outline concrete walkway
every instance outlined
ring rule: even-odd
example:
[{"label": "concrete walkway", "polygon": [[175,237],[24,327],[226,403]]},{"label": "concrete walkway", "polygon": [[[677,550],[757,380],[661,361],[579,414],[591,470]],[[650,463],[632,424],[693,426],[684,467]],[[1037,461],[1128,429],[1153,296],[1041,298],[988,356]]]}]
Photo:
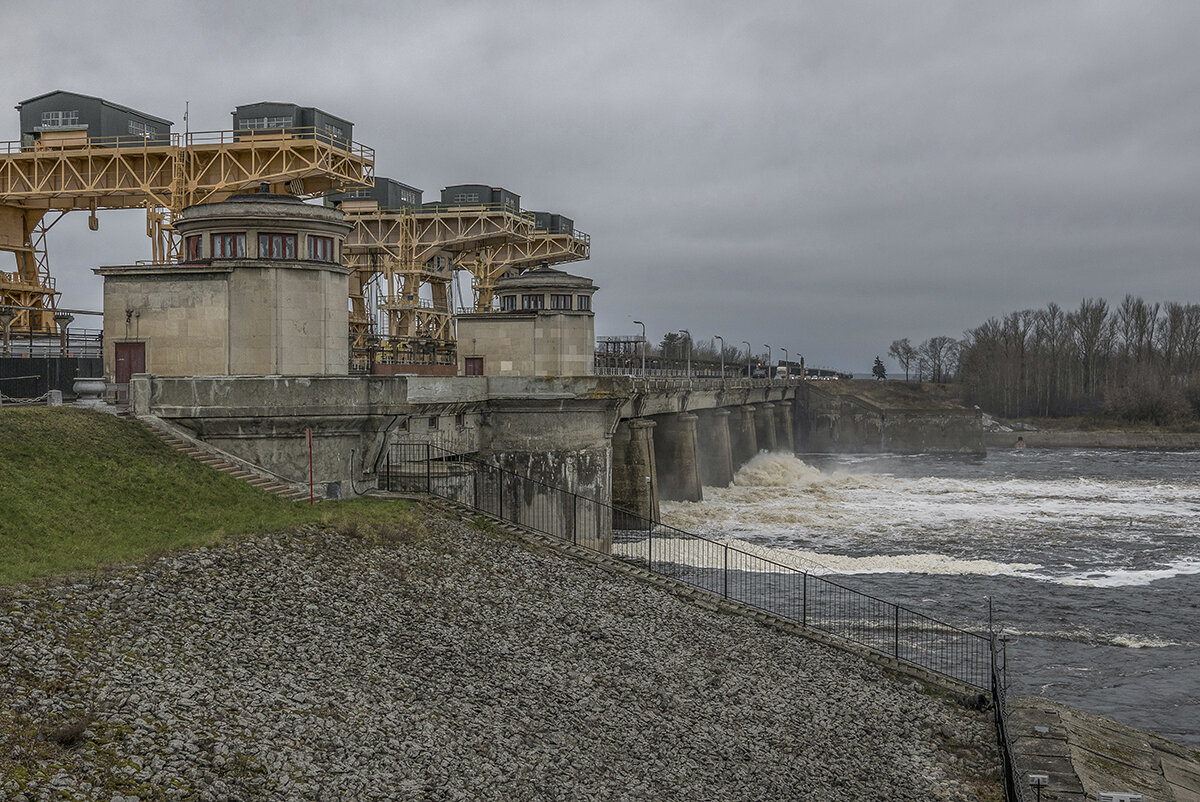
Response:
[{"label": "concrete walkway", "polygon": [[1145,802],[1200,802],[1200,752],[1153,735],[1041,698],[1015,697],[1009,700],[1012,707],[1009,733],[1016,757],[1019,776],[1024,780],[1031,774],[1048,774],[1049,785],[1042,788],[1042,802],[1096,800],[1100,791],[1143,794]]}]

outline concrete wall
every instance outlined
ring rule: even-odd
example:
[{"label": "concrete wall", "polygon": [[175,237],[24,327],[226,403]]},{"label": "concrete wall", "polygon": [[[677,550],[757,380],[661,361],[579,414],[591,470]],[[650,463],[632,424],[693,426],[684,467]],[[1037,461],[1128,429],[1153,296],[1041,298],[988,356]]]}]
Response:
[{"label": "concrete wall", "polygon": [[348,272],[338,265],[311,263],[284,266],[279,263],[232,260],[215,267],[104,268],[104,372],[111,381],[115,375],[115,342],[145,342],[147,371],[162,376],[348,374]]},{"label": "concrete wall", "polygon": [[462,315],[457,318],[459,375],[465,374],[465,360],[470,357],[481,357],[483,361],[483,375],[536,377],[551,376],[586,376],[594,373],[594,319],[592,313],[544,310],[537,312],[520,312]]},{"label": "concrete wall", "polygon": [[795,427],[802,437],[796,448],[799,452],[848,453],[889,452],[902,453],[942,452],[955,453],[986,453],[981,414],[976,410],[948,408],[936,409],[883,409],[855,397],[825,392],[809,383],[798,403],[797,413],[801,419]]}]

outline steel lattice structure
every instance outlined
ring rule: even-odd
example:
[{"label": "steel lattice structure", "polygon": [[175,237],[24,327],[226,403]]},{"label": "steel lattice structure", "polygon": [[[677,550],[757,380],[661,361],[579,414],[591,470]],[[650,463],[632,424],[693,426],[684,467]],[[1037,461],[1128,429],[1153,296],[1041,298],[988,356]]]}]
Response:
[{"label": "steel lattice structure", "polygon": [[[534,215],[502,204],[457,205],[434,204],[382,211],[372,200],[345,200],[340,207],[354,227],[343,246],[344,261],[351,270],[351,338],[353,353],[362,361],[379,342],[399,357],[452,359],[456,343],[450,287],[457,269],[472,273],[476,310],[491,310],[495,279],[545,263],[555,264],[586,259],[590,256],[590,240],[585,233],[553,234],[535,229]],[[384,312],[384,332],[375,332],[375,311]],[[375,304],[369,299],[371,287],[377,288]]]},{"label": "steel lattice structure", "polygon": [[31,143],[0,142],[0,250],[15,254],[16,270],[11,273],[0,271],[0,304],[20,307],[14,324],[53,332],[57,292],[46,256],[45,233],[64,213],[76,210],[88,210],[90,228],[98,228],[97,210],[145,208],[154,263],[167,263],[178,258],[180,246],[171,222],[186,207],[197,203],[212,202],[268,184],[272,190],[310,198],[372,183],[375,151],[360,144],[333,140],[318,129],[289,128],[286,134],[224,131],[172,134],[169,142],[131,141],[131,137],[89,138],[80,131]]}]

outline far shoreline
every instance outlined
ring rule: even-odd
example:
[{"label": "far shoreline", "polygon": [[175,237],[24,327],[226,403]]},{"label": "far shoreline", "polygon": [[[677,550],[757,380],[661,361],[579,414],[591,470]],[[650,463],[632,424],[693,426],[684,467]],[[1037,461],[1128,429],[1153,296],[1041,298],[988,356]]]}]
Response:
[{"label": "far shoreline", "polygon": [[1086,448],[1124,450],[1148,450],[1181,451],[1200,450],[1200,433],[1162,432],[1134,432],[1055,430],[1035,430],[1037,431],[985,432],[985,443],[988,449],[1015,449],[1018,438],[1022,438],[1028,448]]}]

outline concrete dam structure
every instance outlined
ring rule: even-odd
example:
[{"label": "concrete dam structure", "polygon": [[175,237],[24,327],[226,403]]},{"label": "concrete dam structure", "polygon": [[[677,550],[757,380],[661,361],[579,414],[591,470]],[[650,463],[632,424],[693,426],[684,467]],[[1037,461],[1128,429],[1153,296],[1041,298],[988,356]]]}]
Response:
[{"label": "concrete dam structure", "polygon": [[[498,376],[240,376],[166,377],[140,374],[129,384],[133,412],[162,420],[207,447],[243,460],[295,485],[314,486],[321,496],[355,495],[379,487],[394,447],[429,443],[439,454],[468,455],[542,483],[657,521],[660,500],[702,501],[704,486],[728,486],[739,467],[760,452],[905,451],[983,452],[983,431],[978,413],[970,410],[909,411],[879,408],[830,394],[813,382],[758,380],[667,380],[614,376],[535,378]],[[614,523],[606,518],[586,525],[595,546],[606,551]]]}]

